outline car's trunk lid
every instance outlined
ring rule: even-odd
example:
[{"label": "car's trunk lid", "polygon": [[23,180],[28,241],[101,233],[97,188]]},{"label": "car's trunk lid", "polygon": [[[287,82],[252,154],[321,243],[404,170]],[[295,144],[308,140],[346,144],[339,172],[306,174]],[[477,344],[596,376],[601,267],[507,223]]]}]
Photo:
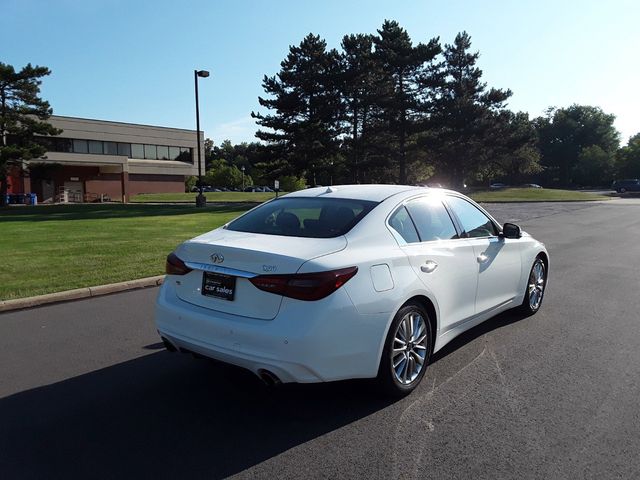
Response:
[{"label": "car's trunk lid", "polygon": [[[232,231],[220,228],[186,242],[179,246],[175,254],[194,270],[186,275],[174,278],[177,296],[187,302],[216,311],[260,319],[272,319],[277,315],[282,297],[277,295],[259,290],[250,283],[249,278],[256,275],[275,274],[289,274],[297,272],[301,265],[308,260],[341,250],[347,246],[344,236],[322,239],[293,237],[258,234]],[[234,278],[224,280],[226,287],[234,284],[233,300],[209,296],[202,293],[204,287],[203,280],[207,274],[209,290],[211,278],[215,282],[217,273]]]}]

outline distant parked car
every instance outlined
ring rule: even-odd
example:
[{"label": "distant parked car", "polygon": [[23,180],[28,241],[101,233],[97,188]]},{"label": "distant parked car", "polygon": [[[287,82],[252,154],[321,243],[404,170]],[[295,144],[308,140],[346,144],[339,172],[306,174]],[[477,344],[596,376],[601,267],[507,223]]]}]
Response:
[{"label": "distant parked car", "polygon": [[539,185],[534,183],[531,183],[527,184],[523,184],[522,187],[525,188],[538,188],[536,189],[544,188]]},{"label": "distant parked car", "polygon": [[614,181],[612,185],[612,189],[616,191],[617,193],[636,192],[640,191],[640,179],[624,179],[622,180],[618,180]]},{"label": "distant parked car", "polygon": [[492,183],[490,186],[490,190],[496,190],[503,189],[507,187],[507,185],[503,183]]}]

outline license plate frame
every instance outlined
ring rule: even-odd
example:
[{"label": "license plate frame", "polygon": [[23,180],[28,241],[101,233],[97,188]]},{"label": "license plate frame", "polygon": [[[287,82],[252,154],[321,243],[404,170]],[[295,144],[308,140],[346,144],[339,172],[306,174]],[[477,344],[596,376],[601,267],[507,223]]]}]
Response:
[{"label": "license plate frame", "polygon": [[236,286],[236,277],[218,273],[204,271],[202,279],[202,287],[201,291],[202,295],[213,298],[229,301],[234,301]]}]

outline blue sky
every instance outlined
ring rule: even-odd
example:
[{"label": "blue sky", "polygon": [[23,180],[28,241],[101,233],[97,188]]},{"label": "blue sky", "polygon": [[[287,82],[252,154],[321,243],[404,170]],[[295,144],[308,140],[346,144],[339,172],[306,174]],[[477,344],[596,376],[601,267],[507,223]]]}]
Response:
[{"label": "blue sky", "polygon": [[538,116],[549,106],[567,106],[573,103],[596,105],[617,116],[616,125],[625,144],[628,136],[640,132],[640,65],[638,49],[640,42],[640,2],[633,0],[437,1],[306,1],[212,0],[208,1],[68,0],[3,0],[0,19],[0,61],[20,67],[29,62],[50,67],[53,73],[44,82],[42,91],[56,114],[194,129],[193,68],[211,70],[212,76],[200,82],[201,128],[218,144],[227,137],[235,142],[252,140],[256,128],[250,117],[251,110],[257,110],[263,74],[275,75],[291,44],[298,44],[309,31],[321,35],[331,47],[338,47],[344,33],[374,33],[385,19],[396,19],[417,43],[439,35],[442,43],[450,43],[458,32],[465,29],[472,37],[473,47],[482,54],[479,62],[489,86],[509,88],[514,92],[508,107]]}]

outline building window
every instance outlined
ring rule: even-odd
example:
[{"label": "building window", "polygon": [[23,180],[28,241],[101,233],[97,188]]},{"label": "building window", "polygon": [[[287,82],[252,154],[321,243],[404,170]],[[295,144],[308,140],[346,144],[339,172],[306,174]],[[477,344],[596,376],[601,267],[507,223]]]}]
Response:
[{"label": "building window", "polygon": [[120,155],[130,157],[132,156],[132,145],[127,143],[118,143],[117,145],[117,149],[118,155]]},{"label": "building window", "polygon": [[184,162],[192,163],[192,160],[191,149],[186,147],[180,147],[180,154],[177,159],[178,160]]},{"label": "building window", "polygon": [[144,158],[144,149],[143,145],[139,144],[131,144],[131,158],[135,158],[142,159]]},{"label": "building window", "polygon": [[72,152],[73,150],[73,143],[72,139],[64,138],[57,138],[55,142],[55,150],[53,151],[60,152]]},{"label": "building window", "polygon": [[178,160],[178,158],[180,154],[180,148],[178,147],[169,147],[169,156],[170,160]]},{"label": "building window", "polygon": [[169,154],[169,147],[167,146],[157,146],[157,158],[161,160],[168,160],[170,159]]},{"label": "building window", "polygon": [[144,158],[147,159],[157,159],[157,149],[156,145],[149,145],[145,144],[144,147]]},{"label": "building window", "polygon": [[176,160],[189,163],[193,163],[193,149],[188,147],[182,147],[161,145],[141,144],[134,144],[106,141],[62,138],[58,137],[48,137],[42,136],[37,139],[38,143],[42,144],[48,151],[55,152],[65,152],[99,154],[125,156],[129,158],[142,159]]},{"label": "building window", "polygon": [[89,153],[94,154],[103,154],[103,142],[101,141],[90,140],[89,142],[88,140],[89,148]]},{"label": "building window", "polygon": [[103,145],[104,150],[104,154],[111,155],[117,155],[118,153],[117,147],[117,143],[113,142],[104,142]]},{"label": "building window", "polygon": [[76,153],[88,153],[88,144],[87,140],[83,140],[75,139],[73,141],[73,152]]}]

